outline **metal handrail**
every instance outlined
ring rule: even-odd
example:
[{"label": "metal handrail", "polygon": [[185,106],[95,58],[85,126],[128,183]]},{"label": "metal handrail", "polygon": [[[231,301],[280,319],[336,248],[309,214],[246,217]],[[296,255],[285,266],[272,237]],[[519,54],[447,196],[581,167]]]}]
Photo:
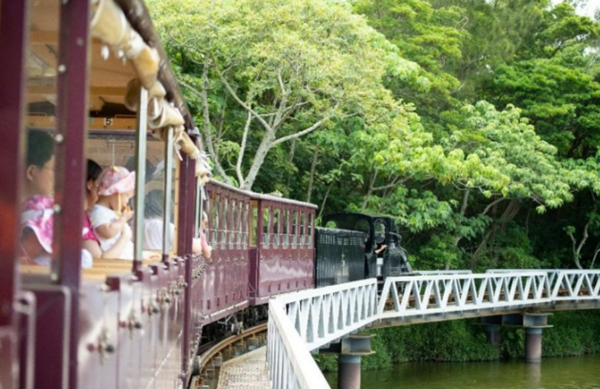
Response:
[{"label": "metal handrail", "polygon": [[272,388],[325,388],[329,387],[311,356],[310,352],[368,325],[392,319],[402,321],[417,317],[424,318],[428,316],[439,318],[439,315],[472,313],[476,315],[484,313],[534,308],[541,309],[560,309],[560,304],[586,302],[597,308],[600,302],[600,270],[494,270],[481,274],[472,274],[461,271],[447,273],[440,272],[429,275],[390,277],[386,279],[381,295],[377,297],[377,281],[372,279],[282,295],[270,300],[268,361]]}]

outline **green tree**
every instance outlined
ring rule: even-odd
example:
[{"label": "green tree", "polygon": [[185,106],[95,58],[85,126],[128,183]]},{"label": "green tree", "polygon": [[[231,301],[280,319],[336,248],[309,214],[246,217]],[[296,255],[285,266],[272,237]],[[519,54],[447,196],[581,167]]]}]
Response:
[{"label": "green tree", "polygon": [[180,75],[188,91],[197,96],[206,143],[220,174],[224,180],[232,182],[231,175],[244,190],[252,187],[268,153],[277,146],[309,134],[320,129],[329,129],[349,116],[363,116],[367,124],[385,120],[391,115],[400,121],[402,107],[381,84],[384,76],[416,82],[418,67],[400,57],[393,45],[367,25],[364,19],[354,14],[347,3],[319,0],[309,0],[299,3],[274,1],[243,0],[234,2],[188,1],[169,1],[151,2],[158,16],[159,29],[170,42],[171,50],[179,51],[181,60]]}]

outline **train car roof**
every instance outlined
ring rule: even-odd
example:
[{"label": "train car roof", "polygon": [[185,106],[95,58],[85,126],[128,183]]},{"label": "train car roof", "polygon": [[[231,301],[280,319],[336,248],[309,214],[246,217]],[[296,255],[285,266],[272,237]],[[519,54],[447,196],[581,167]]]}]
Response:
[{"label": "train car roof", "polygon": [[[35,1],[30,3],[29,53],[27,60],[28,75],[27,88],[28,118],[26,123],[32,127],[52,127],[56,101],[56,86],[58,67],[58,54],[60,7],[61,1]],[[90,61],[88,102],[90,114],[89,128],[94,129],[111,129],[120,130],[135,129],[135,113],[125,108],[124,101],[128,82],[137,76],[131,62],[119,57],[97,38],[90,38]],[[122,9],[130,25],[150,47],[156,49],[160,57],[158,79],[167,91],[166,100],[172,103],[180,110],[186,121],[186,129],[194,128],[192,118],[183,97],[165,52],[161,44],[146,6],[141,0],[114,0]],[[108,126],[104,118],[112,118]]]},{"label": "train car roof", "polygon": [[314,204],[295,200],[285,198],[274,195],[265,194],[261,194],[250,191],[240,189],[219,181],[212,179],[211,178],[210,183],[226,188],[230,190],[250,196],[252,199],[261,200],[265,200],[306,207],[316,209],[318,209],[318,206]]}]

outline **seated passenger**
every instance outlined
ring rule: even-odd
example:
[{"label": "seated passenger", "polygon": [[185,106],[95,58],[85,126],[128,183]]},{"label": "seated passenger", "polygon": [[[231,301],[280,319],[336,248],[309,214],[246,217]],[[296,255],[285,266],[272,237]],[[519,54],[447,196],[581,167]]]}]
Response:
[{"label": "seated passenger", "polygon": [[88,213],[98,200],[98,189],[97,180],[102,172],[102,168],[94,160],[87,159],[87,169],[86,190],[84,202],[84,215],[82,236],[83,238],[83,248],[89,251],[93,258],[101,258],[105,259],[120,258],[131,239],[132,235],[131,228],[126,224],[120,237],[114,245],[109,249],[103,252],[100,247],[100,242],[92,226]]},{"label": "seated passenger", "polygon": [[[22,234],[20,243],[23,255],[22,263],[33,265],[50,266],[52,262],[53,214],[53,197],[38,195],[29,198],[24,204],[20,222]],[[90,253],[86,250],[82,250],[82,267],[86,268],[92,266],[92,259]]]},{"label": "seated passenger", "polygon": [[[88,213],[91,221],[91,225],[100,243],[100,247],[103,252],[106,252],[115,246],[123,234],[127,234],[128,227],[127,222],[132,219],[133,213],[127,206],[128,201],[133,197],[133,193],[135,186],[135,172],[130,172],[126,169],[122,167],[113,166],[104,170],[100,175],[97,181],[99,198],[97,202]],[[125,248],[119,258],[132,260],[134,254],[133,249],[133,241],[127,240]]]},{"label": "seated passenger", "polygon": [[205,258],[209,259],[211,256],[212,250],[212,246],[208,245],[205,232],[208,226],[208,216],[205,211],[202,214],[202,218],[200,236],[200,245],[202,254]]},{"label": "seated passenger", "polygon": [[25,170],[25,181],[24,200],[37,195],[51,196],[54,189],[54,166],[55,162],[54,151],[54,141],[52,137],[49,133],[39,130],[30,130],[28,134],[27,145],[27,150]]},{"label": "seated passenger", "polygon": [[[144,221],[144,250],[162,250],[163,246],[163,233],[164,227],[163,214],[163,190],[155,189],[147,193],[145,198]],[[192,253],[198,254],[204,251],[201,239],[193,239],[192,244]],[[170,231],[169,242],[169,251],[175,238],[175,225],[171,223],[169,231]],[[210,252],[206,257],[209,258],[210,256]],[[206,244],[206,239],[203,243]]]}]

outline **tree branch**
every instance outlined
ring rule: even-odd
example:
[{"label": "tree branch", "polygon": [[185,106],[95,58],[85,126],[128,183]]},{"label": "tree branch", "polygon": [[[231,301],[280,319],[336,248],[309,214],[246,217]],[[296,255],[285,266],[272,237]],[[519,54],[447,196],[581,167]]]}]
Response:
[{"label": "tree branch", "polygon": [[295,139],[305,135],[315,130],[320,127],[322,123],[330,118],[330,116],[327,116],[306,129],[297,133],[291,134],[280,138],[273,141],[272,146],[273,147],[277,145],[292,139]]},{"label": "tree branch", "polygon": [[488,205],[481,214],[481,215],[485,215],[494,205],[500,202],[505,200],[505,198],[499,198]]},{"label": "tree branch", "polygon": [[468,204],[468,200],[470,192],[470,191],[468,188],[464,193],[463,198],[463,202],[461,208],[460,213],[463,217],[465,215]]},{"label": "tree branch", "polygon": [[273,128],[265,121],[261,115],[256,112],[249,106],[241,100],[241,99],[233,89],[223,74],[215,64],[215,69],[221,81],[234,99],[235,101],[255,117],[268,132],[272,132]]},{"label": "tree branch", "polygon": [[208,79],[209,65],[205,63],[202,78],[202,91],[200,91],[183,81],[179,80],[180,84],[181,84],[200,97],[202,101],[203,118],[204,126],[204,131],[206,135],[206,145],[210,153],[214,158],[215,167],[218,172],[228,184],[231,184],[215,152],[213,141],[211,126],[211,122],[209,110],[207,94],[208,86]]},{"label": "tree branch", "polygon": [[242,141],[238,155],[236,166],[236,172],[238,177],[238,181],[240,184],[244,182],[244,178],[241,170],[241,166],[246,146],[247,137],[252,119],[252,115],[248,112],[248,117],[244,129],[243,134]]}]

